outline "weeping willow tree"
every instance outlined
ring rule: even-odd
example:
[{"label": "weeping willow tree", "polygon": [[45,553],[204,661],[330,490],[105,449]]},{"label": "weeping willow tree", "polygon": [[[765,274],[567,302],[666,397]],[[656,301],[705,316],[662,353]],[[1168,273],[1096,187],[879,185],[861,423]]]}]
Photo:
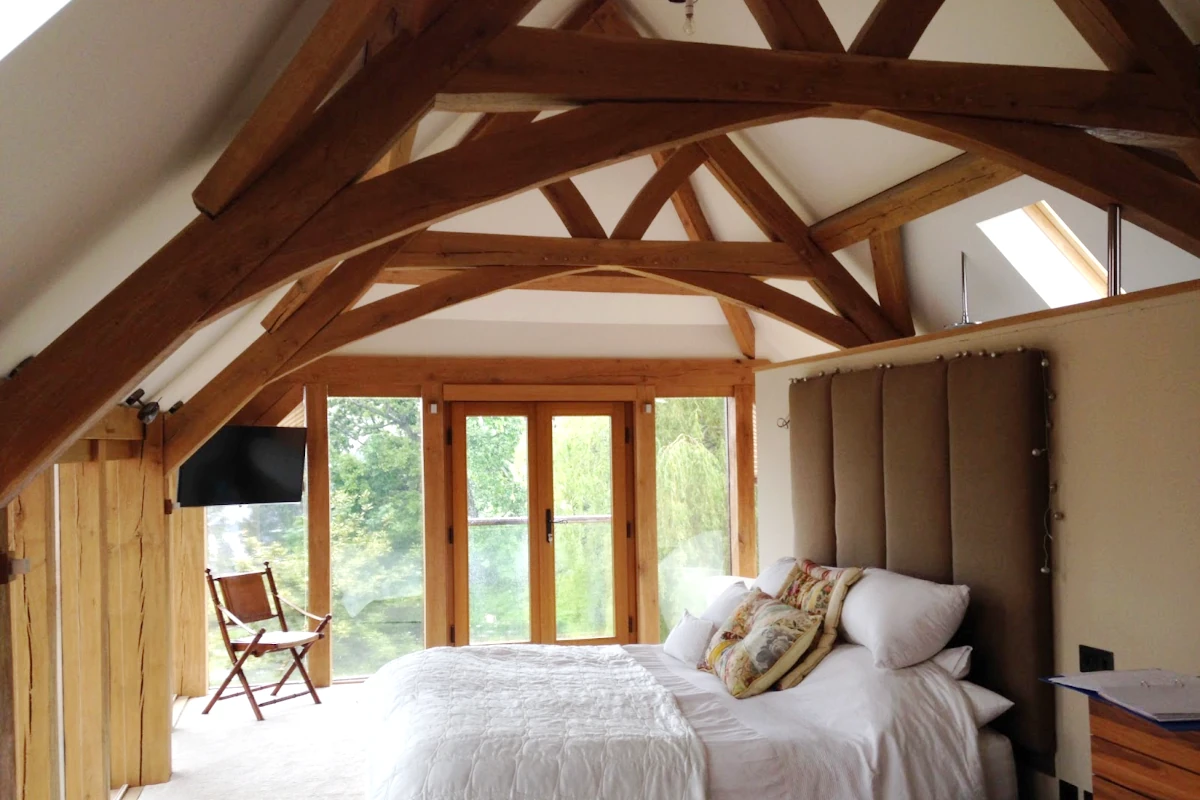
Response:
[{"label": "weeping willow tree", "polygon": [[661,629],[664,636],[678,621],[685,607],[697,615],[704,608],[706,578],[730,572],[730,556],[726,404],[724,398],[672,398],[659,400],[656,409],[657,485],[657,508]]}]

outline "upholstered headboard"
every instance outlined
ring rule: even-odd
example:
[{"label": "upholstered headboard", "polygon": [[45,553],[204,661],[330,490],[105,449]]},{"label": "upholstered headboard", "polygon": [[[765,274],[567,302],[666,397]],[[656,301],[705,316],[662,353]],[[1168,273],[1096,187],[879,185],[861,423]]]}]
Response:
[{"label": "upholstered headboard", "polygon": [[796,555],[824,563],[880,567],[934,581],[969,585],[971,605],[958,638],[974,647],[971,679],[1012,699],[1017,706],[995,724],[1035,766],[1052,765],[1055,747],[1055,707],[1050,687],[1038,681],[1053,670],[1050,575],[1045,574],[1045,517],[1048,507],[1047,430],[1042,352],[1026,351],[840,374],[812,376],[793,382],[790,389],[790,429]]}]

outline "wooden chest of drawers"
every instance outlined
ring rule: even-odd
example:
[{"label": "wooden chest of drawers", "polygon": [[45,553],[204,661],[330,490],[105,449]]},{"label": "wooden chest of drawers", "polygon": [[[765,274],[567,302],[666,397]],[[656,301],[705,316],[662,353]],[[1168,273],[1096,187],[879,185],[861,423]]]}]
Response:
[{"label": "wooden chest of drawers", "polygon": [[1170,732],[1119,708],[1093,699],[1090,703],[1091,744],[1094,800],[1200,800],[1200,732]]}]

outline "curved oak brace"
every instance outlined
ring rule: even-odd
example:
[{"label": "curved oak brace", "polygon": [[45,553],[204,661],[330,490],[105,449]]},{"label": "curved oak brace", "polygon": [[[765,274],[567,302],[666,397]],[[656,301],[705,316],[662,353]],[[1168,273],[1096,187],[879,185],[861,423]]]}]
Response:
[{"label": "curved oak brace", "polygon": [[602,225],[574,182],[568,178],[541,187],[541,192],[572,237],[604,239],[607,235]]},{"label": "curved oak brace", "polygon": [[678,149],[661,164],[656,172],[637,194],[615,227],[611,238],[621,240],[637,240],[644,236],[650,225],[666,203],[688,179],[691,174],[707,160],[707,155],[699,145],[691,144]]},{"label": "curved oak brace", "polygon": [[844,48],[838,35],[820,4],[819,0],[744,0],[772,49],[836,53],[845,53]]},{"label": "curved oak brace", "polygon": [[448,307],[536,280],[581,271],[577,268],[559,267],[523,267],[525,268],[468,270],[382,299],[343,313],[279,368],[272,378],[277,379],[347,344]]},{"label": "curved oak brace", "polygon": [[727,301],[764,314],[808,333],[836,347],[846,348],[869,344],[868,340],[857,327],[847,320],[824,310],[796,296],[751,277],[730,274],[678,271],[630,270],[636,273],[691,287]]},{"label": "curved oak brace", "polygon": [[303,272],[460,213],[586,171],[657,150],[734,129],[804,116],[815,111],[811,106],[718,103],[677,106],[670,104],[640,103],[636,104],[598,104],[538,121],[518,130],[498,133],[419,160],[367,182],[345,189],[221,303],[216,314],[248,301]]},{"label": "curved oak brace", "polygon": [[872,342],[892,339],[900,336],[874,300],[840,262],[815,242],[807,226],[729,137],[714,137],[701,143],[710,158],[709,166],[713,173],[761,228],[785,242],[808,264],[823,296],[865,334]]}]

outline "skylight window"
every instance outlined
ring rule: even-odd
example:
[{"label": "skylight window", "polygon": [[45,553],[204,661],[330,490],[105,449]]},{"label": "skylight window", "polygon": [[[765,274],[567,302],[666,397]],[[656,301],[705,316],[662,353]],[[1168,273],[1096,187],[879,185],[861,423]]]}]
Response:
[{"label": "skylight window", "polygon": [[7,0],[0,3],[0,60],[5,57],[66,5],[70,0]]},{"label": "skylight window", "polygon": [[1043,201],[982,222],[977,225],[1051,309],[1094,300],[1105,296],[1107,279],[1105,269],[1050,207]]}]

